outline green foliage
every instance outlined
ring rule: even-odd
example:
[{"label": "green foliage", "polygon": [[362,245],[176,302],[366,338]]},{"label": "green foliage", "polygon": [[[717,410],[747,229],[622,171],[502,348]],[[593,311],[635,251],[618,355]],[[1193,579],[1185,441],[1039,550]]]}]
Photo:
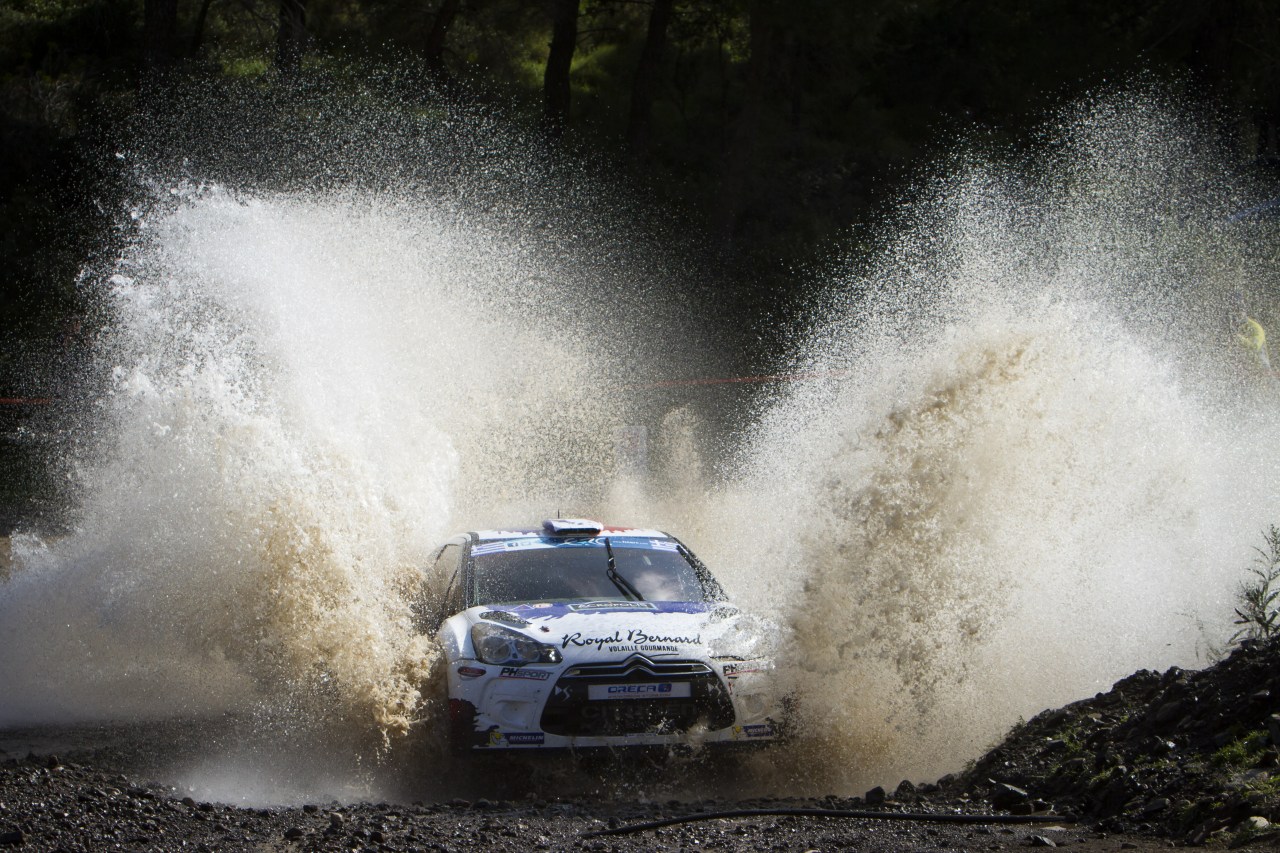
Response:
[{"label": "green foliage", "polygon": [[1234,643],[1246,638],[1257,640],[1266,640],[1276,636],[1280,629],[1280,554],[1280,529],[1272,524],[1264,534],[1264,548],[1255,548],[1257,555],[1249,571],[1253,578],[1240,585],[1237,596],[1239,604],[1235,609],[1237,617],[1236,624],[1243,626],[1230,640]]},{"label": "green foliage", "polygon": [[1215,752],[1211,759],[1213,765],[1221,769],[1244,769],[1252,767],[1257,764],[1267,746],[1269,737],[1265,730],[1254,730],[1238,738]]}]

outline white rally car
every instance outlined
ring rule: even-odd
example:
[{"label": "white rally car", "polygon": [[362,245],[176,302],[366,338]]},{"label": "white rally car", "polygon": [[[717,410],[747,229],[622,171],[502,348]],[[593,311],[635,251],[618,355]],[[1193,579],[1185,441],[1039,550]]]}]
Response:
[{"label": "white rally car", "polygon": [[420,629],[435,633],[446,657],[452,746],[457,750],[574,749],[770,742],[781,734],[769,678],[774,630],[727,603],[719,585],[696,557],[675,538],[656,530],[607,527],[592,521],[555,519],[536,529],[472,532],[455,537],[441,548],[426,576],[417,614]]}]

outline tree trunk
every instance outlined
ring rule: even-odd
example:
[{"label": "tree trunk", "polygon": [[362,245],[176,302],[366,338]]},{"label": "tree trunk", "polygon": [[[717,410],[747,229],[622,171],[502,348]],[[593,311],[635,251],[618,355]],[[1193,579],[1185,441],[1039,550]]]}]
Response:
[{"label": "tree trunk", "polygon": [[655,88],[665,47],[666,31],[672,15],[674,0],[653,0],[647,35],[633,83],[627,139],[634,156],[641,160],[647,153],[650,142],[651,112]]},{"label": "tree trunk", "polygon": [[544,128],[551,138],[558,139],[563,133],[568,123],[570,104],[570,70],[576,46],[579,0],[552,0],[552,16],[553,32],[544,77]]},{"label": "tree trunk", "polygon": [[460,10],[462,0],[444,0],[436,14],[424,47],[424,62],[429,75],[437,81],[445,81],[448,76],[443,59],[448,29]]},{"label": "tree trunk", "polygon": [[292,73],[297,71],[300,66],[305,49],[306,38],[305,19],[305,0],[280,0],[280,11],[277,43],[276,66],[282,73]]},{"label": "tree trunk", "polygon": [[747,200],[751,193],[766,102],[770,99],[772,79],[776,70],[779,30],[770,14],[771,7],[767,0],[755,0],[749,6],[749,57],[746,71],[743,107],[734,124],[733,133],[721,175],[720,197],[713,223],[714,229],[726,243],[731,243]]},{"label": "tree trunk", "polygon": [[177,26],[177,0],[145,0],[144,9],[144,60],[150,70],[170,65],[173,60],[173,49]]},{"label": "tree trunk", "polygon": [[194,56],[198,54],[202,45],[205,25],[212,0],[202,0],[193,29],[190,47],[190,55]]}]

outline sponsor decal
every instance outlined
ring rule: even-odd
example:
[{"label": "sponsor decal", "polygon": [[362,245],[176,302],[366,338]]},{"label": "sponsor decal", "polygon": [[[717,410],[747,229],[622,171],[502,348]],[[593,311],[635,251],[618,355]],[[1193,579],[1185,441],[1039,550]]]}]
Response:
[{"label": "sponsor decal", "polygon": [[724,664],[723,669],[725,676],[731,678],[746,673],[759,672],[764,669],[760,662],[733,662]]},{"label": "sponsor decal", "polygon": [[566,538],[559,536],[538,536],[526,534],[517,534],[516,538],[502,539],[489,539],[486,535],[485,540],[474,545],[470,551],[473,556],[521,550],[564,548],[604,548],[603,540],[608,537],[614,548],[633,548],[650,550],[677,551],[678,547],[674,541],[643,535],[634,535],[642,531],[627,531],[633,535],[620,535],[610,531],[607,536]]},{"label": "sponsor decal", "polygon": [[652,682],[648,683],[636,683],[593,685],[588,685],[588,700],[640,699],[660,699],[687,698],[691,696],[691,685],[687,682]]},{"label": "sponsor decal", "polygon": [[773,724],[755,724],[751,725],[734,726],[733,731],[735,737],[755,738],[768,737],[774,736],[775,732]]},{"label": "sponsor decal", "polygon": [[475,678],[487,674],[487,670],[479,667],[461,666],[457,670],[458,674],[465,678]]},{"label": "sponsor decal", "polygon": [[507,733],[505,736],[508,744],[515,745],[541,745],[545,743],[545,734],[541,732],[533,732],[531,733]]},{"label": "sponsor decal", "polygon": [[526,538],[489,541],[474,545],[471,550],[472,556],[479,556],[492,553],[498,553],[506,551],[544,547],[550,547],[550,545],[541,543],[538,539],[524,537]]},{"label": "sponsor decal", "polygon": [[527,669],[522,667],[504,667],[500,673],[500,678],[510,678],[543,681],[547,680],[552,673],[548,670]]},{"label": "sponsor decal", "polygon": [[620,631],[604,636],[583,636],[582,631],[563,635],[561,648],[576,647],[595,647],[599,649],[608,647],[610,651],[623,651],[634,650],[623,646],[639,647],[639,650],[675,651],[674,645],[701,645],[701,634],[692,637],[682,636],[652,635],[640,629],[631,629],[624,634]]},{"label": "sponsor decal", "polygon": [[608,685],[605,692],[609,695],[649,693],[656,694],[668,694],[672,692],[672,684],[668,683],[662,683],[660,684],[642,684],[620,685]]},{"label": "sponsor decal", "polygon": [[[556,602],[536,602],[525,604],[516,604],[504,606],[504,611],[529,619],[548,619],[557,618],[577,612],[574,608],[582,603]],[[643,608],[646,612],[669,613],[706,614],[713,606],[705,602],[687,602],[647,601],[628,603],[631,609]]]},{"label": "sponsor decal", "polygon": [[545,743],[545,734],[541,732],[530,732],[504,733],[495,729],[489,729],[487,746],[492,747],[523,745],[540,745]]},{"label": "sponsor decal", "polygon": [[486,611],[479,614],[480,619],[496,622],[517,627],[527,627],[531,623],[514,614],[502,611]]},{"label": "sponsor decal", "polygon": [[569,610],[577,612],[615,610],[657,610],[656,605],[651,602],[635,601],[625,601],[605,600],[575,604],[569,604]]}]

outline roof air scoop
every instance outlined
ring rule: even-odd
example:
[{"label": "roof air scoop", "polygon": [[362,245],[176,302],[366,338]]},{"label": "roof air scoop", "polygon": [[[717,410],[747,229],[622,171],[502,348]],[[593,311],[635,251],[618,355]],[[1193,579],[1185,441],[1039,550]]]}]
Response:
[{"label": "roof air scoop", "polygon": [[543,522],[544,531],[552,535],[586,535],[595,536],[602,532],[603,526],[600,522],[584,519],[548,519]]}]

